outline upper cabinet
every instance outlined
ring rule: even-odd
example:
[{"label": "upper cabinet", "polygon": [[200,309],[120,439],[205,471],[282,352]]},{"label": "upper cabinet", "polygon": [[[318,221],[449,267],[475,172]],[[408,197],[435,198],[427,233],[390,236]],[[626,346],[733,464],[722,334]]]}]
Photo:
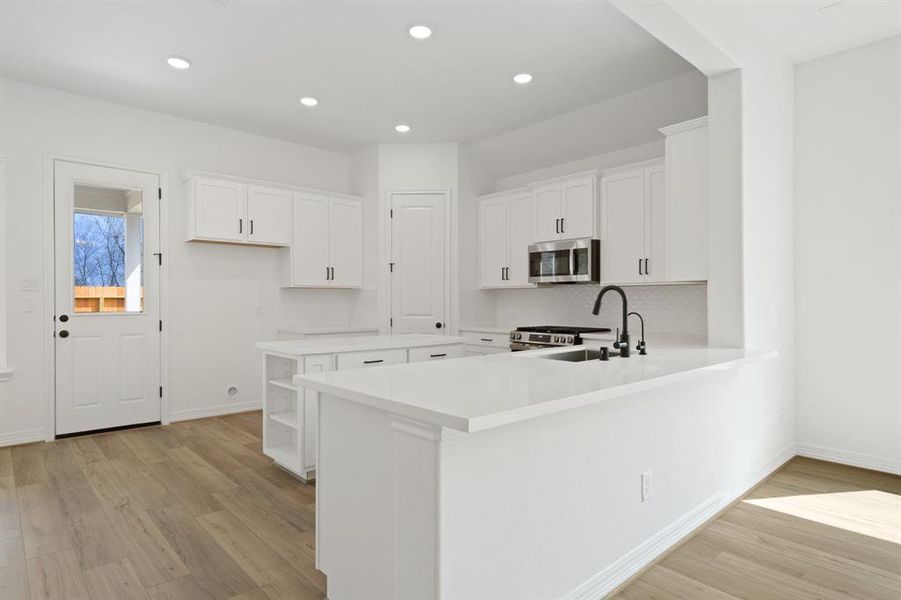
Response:
[{"label": "upper cabinet", "polygon": [[324,193],[298,192],[294,194],[292,239],[285,266],[285,287],[313,287],[356,288],[362,286],[362,202],[358,198]]},{"label": "upper cabinet", "polygon": [[626,170],[601,178],[601,219],[603,226],[601,249],[601,280],[605,283],[651,283],[665,280],[664,224],[665,180],[663,165],[656,165]]},{"label": "upper cabinet", "polygon": [[533,196],[528,190],[519,190],[480,197],[478,206],[479,236],[479,279],[481,288],[533,287],[528,280],[528,246],[533,243],[534,221]]},{"label": "upper cabinet", "polygon": [[290,240],[290,230],[291,191],[246,184],[231,180],[197,176],[188,180],[188,241],[201,241],[278,246],[287,246]]},{"label": "upper cabinet", "polygon": [[592,237],[597,237],[597,177],[595,172],[589,172],[551,181],[538,183],[532,186],[532,193],[534,204],[535,234],[535,242]]},{"label": "upper cabinet", "polygon": [[707,116],[659,129],[665,136],[666,194],[665,249],[666,257],[666,278],[671,281],[707,280],[708,237],[707,226],[708,197],[707,186],[708,137]]}]

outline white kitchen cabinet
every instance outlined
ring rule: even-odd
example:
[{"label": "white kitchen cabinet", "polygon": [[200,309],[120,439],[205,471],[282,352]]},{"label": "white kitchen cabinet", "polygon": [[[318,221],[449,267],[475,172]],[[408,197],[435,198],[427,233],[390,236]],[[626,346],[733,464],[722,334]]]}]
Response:
[{"label": "white kitchen cabinet", "polygon": [[286,190],[251,185],[247,189],[247,241],[256,244],[264,244],[282,246],[287,246],[290,241],[290,220],[292,193]]},{"label": "white kitchen cabinet", "polygon": [[[318,457],[318,425],[319,393],[294,383],[294,376],[352,369],[373,368],[395,364],[452,358],[464,356],[463,338],[415,335],[411,336],[386,336],[382,338],[364,337],[266,342],[257,345],[263,352],[263,452],[281,466],[304,479],[314,478]],[[353,351],[356,346],[366,350]]]},{"label": "white kitchen cabinet", "polygon": [[480,288],[535,287],[528,280],[528,246],[532,243],[534,228],[533,223],[534,213],[532,196],[527,190],[482,196],[479,201],[479,266]]},{"label": "white kitchen cabinet", "polygon": [[536,242],[593,237],[597,237],[597,172],[587,172],[556,180],[537,183],[531,186],[534,201],[535,237]]},{"label": "white kitchen cabinet", "polygon": [[188,241],[220,242],[255,245],[287,246],[290,240],[289,229],[291,205],[291,191],[247,184],[227,179],[218,179],[211,177],[196,176],[189,179],[188,210]]},{"label": "white kitchen cabinet", "polygon": [[708,199],[707,188],[708,137],[707,132],[707,116],[659,129],[666,136],[665,147],[666,181],[666,212],[665,233],[666,279],[671,281],[707,280],[708,247],[707,220]]},{"label": "white kitchen cabinet", "polygon": [[298,192],[294,194],[293,224],[290,248],[285,266],[285,287],[328,287],[345,288],[362,287],[362,205],[359,199],[308,192]]},{"label": "white kitchen cabinet", "polygon": [[474,356],[510,352],[509,343],[509,329],[503,328],[487,327],[472,327],[468,328],[461,328],[460,334],[463,339],[463,352],[465,356]]},{"label": "white kitchen cabinet", "polygon": [[601,179],[601,218],[603,225],[601,248],[601,279],[603,283],[650,283],[664,280],[664,247],[665,201],[664,170],[661,164],[609,174]]}]

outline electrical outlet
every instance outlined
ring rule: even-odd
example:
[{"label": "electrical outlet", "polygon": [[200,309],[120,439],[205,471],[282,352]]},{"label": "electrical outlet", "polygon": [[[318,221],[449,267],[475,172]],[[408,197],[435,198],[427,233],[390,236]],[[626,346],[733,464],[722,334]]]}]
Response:
[{"label": "electrical outlet", "polygon": [[648,501],[653,495],[652,471],[646,471],[641,473],[641,498],[642,502]]}]

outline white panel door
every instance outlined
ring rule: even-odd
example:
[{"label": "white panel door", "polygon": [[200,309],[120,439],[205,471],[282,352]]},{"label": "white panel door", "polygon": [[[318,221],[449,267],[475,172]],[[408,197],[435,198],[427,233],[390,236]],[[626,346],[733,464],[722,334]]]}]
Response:
[{"label": "white panel door", "polygon": [[330,252],[329,265],[331,269],[331,279],[329,283],[331,287],[362,287],[362,204],[358,201],[348,199],[332,198],[330,208]]},{"label": "white panel door", "polygon": [[291,253],[291,286],[328,287],[331,278],[329,260],[329,228],[330,224],[329,211],[330,198],[323,195],[304,193],[296,193],[294,197],[293,226]]},{"label": "white panel door", "polygon": [[666,250],[666,225],[668,216],[666,212],[666,177],[663,165],[645,168],[646,243],[645,254],[646,260],[643,271],[645,280],[650,282],[665,281],[669,257]]},{"label": "white panel door", "polygon": [[280,246],[288,246],[290,241],[290,220],[292,195],[291,191],[255,186],[249,186],[247,192],[247,241],[258,244],[268,244]]},{"label": "white panel door", "polygon": [[528,279],[528,246],[534,242],[534,217],[533,200],[531,196],[525,194],[511,197],[508,202],[508,268],[506,285],[511,286],[530,286]]},{"label": "white panel door", "polygon": [[596,210],[595,177],[591,176],[564,182],[562,188],[563,220],[561,224],[561,239],[572,239],[590,237],[595,237]]},{"label": "white panel door", "polygon": [[391,277],[391,313],[393,333],[444,333],[448,303],[446,285],[446,195],[441,193],[425,194],[392,194],[391,204],[393,209],[391,254],[394,267]]},{"label": "white panel door", "polygon": [[494,198],[481,201],[479,205],[479,251],[480,287],[487,288],[505,287],[506,283],[506,269],[508,265],[508,246],[507,235],[508,231],[507,212],[508,202],[506,198]]},{"label": "white panel door", "polygon": [[243,241],[247,239],[248,227],[246,216],[246,186],[238,183],[208,179],[198,177],[194,179],[194,236],[205,239],[228,241]]},{"label": "white panel door", "polygon": [[601,280],[606,283],[631,283],[643,281],[645,250],[645,176],[643,168],[637,170],[604,177],[602,181],[602,216],[604,232],[601,247],[602,264],[601,269]]},{"label": "white panel door", "polygon": [[561,197],[562,191],[560,184],[553,184],[534,188],[533,193],[535,205],[535,241],[539,242],[560,239],[560,220],[563,216]]},{"label": "white panel door", "polygon": [[61,161],[54,161],[55,288],[55,419],[56,435],[161,421],[159,265],[154,253],[159,252],[159,220],[158,175]]}]

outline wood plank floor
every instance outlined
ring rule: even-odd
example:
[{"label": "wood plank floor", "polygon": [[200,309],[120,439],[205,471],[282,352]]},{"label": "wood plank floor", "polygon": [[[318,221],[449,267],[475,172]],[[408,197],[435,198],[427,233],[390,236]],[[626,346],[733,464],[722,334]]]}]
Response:
[{"label": "wood plank floor", "polygon": [[724,600],[747,599],[759,600],[854,599],[901,600],[901,477],[798,457],[670,553],[613,596],[617,600]]},{"label": "wood plank floor", "polygon": [[0,449],[0,600],[52,599],[125,600],[318,600],[324,597],[325,577],[314,568],[314,489],[282,471],[261,454],[261,413],[254,412],[180,423]]},{"label": "wood plank floor", "polygon": [[[0,600],[52,599],[125,600],[303,600],[324,598],[325,577],[314,568],[314,490],[271,464],[261,453],[261,413],[255,412],[9,448],[0,448]],[[611,597],[618,600],[851,599],[901,599],[901,477],[797,457],[746,497]]]}]

